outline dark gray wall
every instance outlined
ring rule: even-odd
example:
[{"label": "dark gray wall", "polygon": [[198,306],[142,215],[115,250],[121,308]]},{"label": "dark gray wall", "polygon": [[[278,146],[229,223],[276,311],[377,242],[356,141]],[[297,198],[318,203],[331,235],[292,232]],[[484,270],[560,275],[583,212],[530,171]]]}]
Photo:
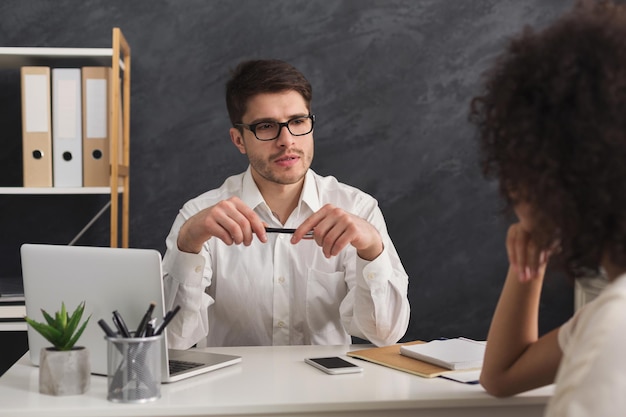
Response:
[{"label": "dark gray wall", "polygon": [[[230,142],[223,92],[229,69],[243,59],[272,57],[287,60],[304,72],[314,86],[313,112],[317,113],[315,170],[365,190],[379,200],[391,234],[410,277],[411,323],[404,340],[459,336],[484,338],[508,266],[503,243],[508,220],[502,218],[495,183],[484,181],[479,172],[473,130],[467,121],[469,99],[478,91],[480,75],[509,38],[527,23],[542,26],[570,7],[574,0],[413,0],[305,1],[115,0],[55,1],[5,0],[0,3],[0,43],[4,46],[110,47],[111,27],[120,26],[132,47],[131,152],[131,246],[164,250],[164,240],[179,208],[186,200],[221,184],[225,177],[246,169],[246,161]],[[19,245],[24,242],[68,243],[107,199],[100,196],[0,196],[2,275],[19,274]],[[0,118],[3,128],[0,162],[0,185],[21,185],[19,86],[14,76],[4,74],[1,78]],[[573,287],[564,277],[552,273],[546,283],[541,321],[542,333],[564,321],[572,312]],[[103,218],[78,244],[108,246],[108,219]]]}]

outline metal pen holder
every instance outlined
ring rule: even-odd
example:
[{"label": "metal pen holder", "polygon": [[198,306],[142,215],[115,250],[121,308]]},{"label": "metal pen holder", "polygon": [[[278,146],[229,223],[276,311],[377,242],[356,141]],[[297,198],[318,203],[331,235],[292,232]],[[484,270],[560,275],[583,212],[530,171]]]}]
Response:
[{"label": "metal pen holder", "polygon": [[142,403],[157,400],[161,395],[161,355],[163,334],[153,336],[137,338],[111,337],[106,337],[107,343],[108,392],[107,399],[113,402],[130,403]]}]

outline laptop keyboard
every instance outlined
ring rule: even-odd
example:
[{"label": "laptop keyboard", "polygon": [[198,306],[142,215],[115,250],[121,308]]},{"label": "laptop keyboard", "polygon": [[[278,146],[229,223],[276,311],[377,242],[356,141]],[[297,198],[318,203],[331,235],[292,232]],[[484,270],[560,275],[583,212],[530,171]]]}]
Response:
[{"label": "laptop keyboard", "polygon": [[190,369],[203,366],[203,364],[194,362],[178,360],[170,359],[169,362],[169,369],[170,375],[172,375],[183,372]]}]

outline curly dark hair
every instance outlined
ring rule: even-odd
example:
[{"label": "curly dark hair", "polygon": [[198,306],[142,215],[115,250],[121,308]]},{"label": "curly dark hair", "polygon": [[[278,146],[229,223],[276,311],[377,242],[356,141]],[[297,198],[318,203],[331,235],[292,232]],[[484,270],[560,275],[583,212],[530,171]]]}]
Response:
[{"label": "curly dark hair", "polygon": [[481,167],[486,178],[498,178],[501,193],[510,209],[519,201],[528,202],[533,209],[534,239],[545,250],[557,239],[560,243],[559,259],[567,272],[575,276],[582,271],[598,271],[604,254],[615,264],[626,268],[626,10],[623,4],[602,1],[579,3],[570,11],[545,29],[538,31],[528,28],[510,42],[506,50],[486,74],[483,92],[471,100],[470,121],[477,125],[481,151]]}]

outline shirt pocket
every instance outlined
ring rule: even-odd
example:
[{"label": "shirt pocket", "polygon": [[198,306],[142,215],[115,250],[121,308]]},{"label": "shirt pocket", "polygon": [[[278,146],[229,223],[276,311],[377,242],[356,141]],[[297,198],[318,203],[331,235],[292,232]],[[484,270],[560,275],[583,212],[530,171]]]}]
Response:
[{"label": "shirt pocket", "polygon": [[312,332],[317,333],[326,333],[333,332],[342,334],[346,333],[341,322],[340,311],[340,306],[347,293],[347,286],[344,278],[345,276],[344,272],[323,272],[313,269],[309,269],[307,283],[306,306],[306,316],[308,325]]}]

